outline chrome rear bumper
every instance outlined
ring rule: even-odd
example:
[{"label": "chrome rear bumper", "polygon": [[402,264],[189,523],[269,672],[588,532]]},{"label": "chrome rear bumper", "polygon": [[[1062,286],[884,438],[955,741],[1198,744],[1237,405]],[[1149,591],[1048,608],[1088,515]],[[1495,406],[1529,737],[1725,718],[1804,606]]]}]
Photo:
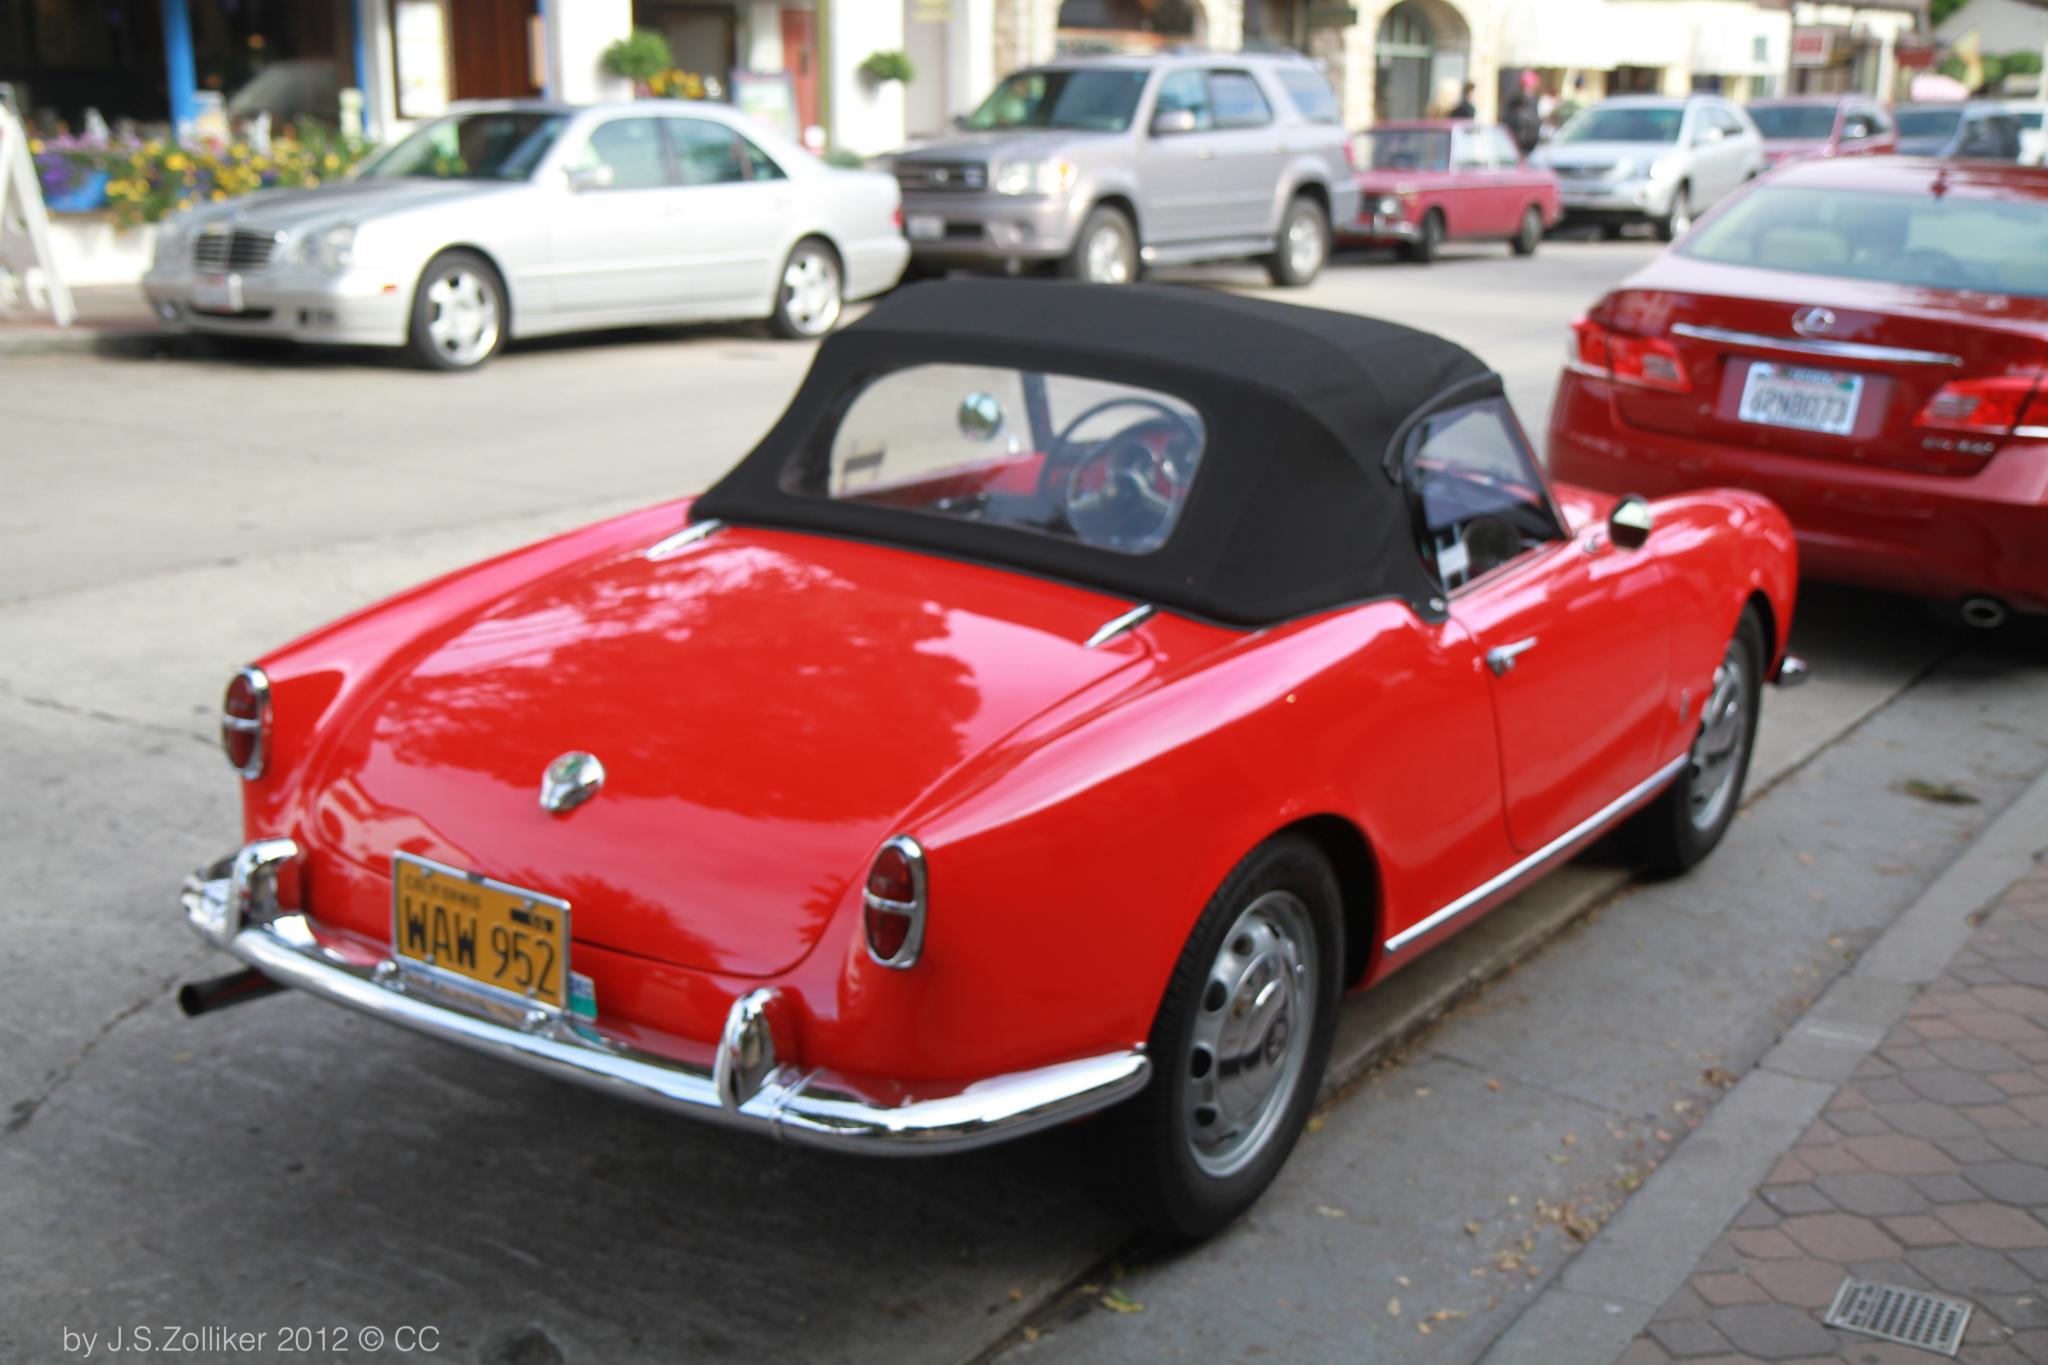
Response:
[{"label": "chrome rear bumper", "polygon": [[952,1152],[1003,1141],[1105,1108],[1144,1087],[1151,1064],[1140,1050],[1117,1052],[966,1083],[955,1089],[922,1087],[915,1097],[887,1103],[871,1096],[906,1089],[789,1064],[781,996],[771,987],[736,999],[710,1065],[696,1065],[630,1047],[583,1018],[452,996],[430,978],[402,970],[398,961],[358,962],[321,945],[304,915],[276,910],[276,875],[299,851],[290,839],[261,840],[186,880],[181,900],[188,921],[200,936],[277,982],[444,1041],[635,1101],[813,1146],[880,1155]]}]

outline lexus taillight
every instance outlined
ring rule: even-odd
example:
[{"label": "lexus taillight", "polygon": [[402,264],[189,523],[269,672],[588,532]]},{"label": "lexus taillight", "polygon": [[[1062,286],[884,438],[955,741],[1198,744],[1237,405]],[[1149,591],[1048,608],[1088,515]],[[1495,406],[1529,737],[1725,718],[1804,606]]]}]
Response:
[{"label": "lexus taillight", "polygon": [[927,887],[924,853],[918,842],[905,835],[890,839],[877,854],[868,873],[863,896],[864,929],[869,955],[882,966],[898,969],[908,968],[918,960],[924,935]]},{"label": "lexus taillight", "polygon": [[1582,317],[1571,323],[1572,339],[1566,366],[1578,372],[1637,386],[1677,393],[1691,393],[1692,386],[1676,346],[1667,339],[1637,336],[1612,329],[1589,317]]},{"label": "lexus taillight", "polygon": [[2004,375],[1950,382],[1937,391],[1921,410],[1916,423],[1924,427],[2002,436],[2015,433],[2033,437],[2048,436],[2048,394],[2037,394],[2035,376]]},{"label": "lexus taillight", "polygon": [[231,764],[246,781],[261,776],[265,764],[271,720],[271,701],[269,680],[262,670],[252,665],[239,670],[228,685],[223,701],[220,728],[223,748]]}]

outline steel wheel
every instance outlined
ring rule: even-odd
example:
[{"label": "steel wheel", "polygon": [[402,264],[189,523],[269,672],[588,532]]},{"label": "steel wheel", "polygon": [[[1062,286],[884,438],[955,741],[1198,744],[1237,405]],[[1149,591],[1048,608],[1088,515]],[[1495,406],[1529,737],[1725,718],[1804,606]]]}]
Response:
[{"label": "steel wheel", "polygon": [[836,325],[843,311],[843,288],[837,263],[826,249],[815,243],[803,243],[792,251],[781,276],[777,316],[778,330],[789,336],[814,337],[827,333]]},{"label": "steel wheel", "polygon": [[1525,210],[1516,237],[1510,242],[1514,254],[1525,256],[1534,254],[1540,246],[1544,233],[1542,214],[1537,206],[1531,205]]},{"label": "steel wheel", "polygon": [[1731,642],[1727,655],[1715,671],[1711,691],[1703,707],[1701,727],[1689,756],[1688,816],[1695,830],[1711,830],[1721,821],[1735,793],[1735,778],[1740,758],[1745,750],[1752,709],[1748,703],[1739,642]]},{"label": "steel wheel", "polygon": [[466,263],[457,263],[439,270],[426,288],[426,333],[436,355],[448,368],[466,368],[480,363],[494,351],[500,338],[501,314],[495,281],[487,281],[479,270]]},{"label": "steel wheel", "polygon": [[1689,229],[1693,220],[1690,186],[1682,182],[1674,191],[1674,197],[1666,219],[1657,227],[1657,236],[1664,241],[1674,241]]},{"label": "steel wheel", "polygon": [[1129,284],[1133,274],[1133,264],[1128,242],[1120,226],[1105,221],[1096,227],[1087,240],[1085,248],[1085,277],[1089,282],[1107,284]]},{"label": "steel wheel", "polygon": [[1194,1162],[1206,1175],[1231,1176],[1256,1157],[1271,1137],[1301,1082],[1315,1019],[1316,941],[1306,905],[1289,891],[1271,891],[1249,904],[1226,934],[1209,970],[1182,1063],[1189,1081],[1185,1091],[1187,1143]]},{"label": "steel wheel", "polygon": [[1295,216],[1289,224],[1286,246],[1290,268],[1298,276],[1311,277],[1320,270],[1325,250],[1324,234],[1314,214],[1303,213]]}]

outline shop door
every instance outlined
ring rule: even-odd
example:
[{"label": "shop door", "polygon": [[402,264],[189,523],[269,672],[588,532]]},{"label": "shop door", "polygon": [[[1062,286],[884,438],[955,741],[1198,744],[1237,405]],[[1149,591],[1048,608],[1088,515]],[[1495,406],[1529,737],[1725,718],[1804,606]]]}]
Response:
[{"label": "shop door", "polygon": [[[807,9],[782,8],[780,17],[784,70],[793,80],[797,107],[799,136],[819,123],[815,30],[815,11]],[[978,99],[984,92],[974,91],[969,96]]]},{"label": "shop door", "polygon": [[455,99],[524,98],[540,94],[533,81],[533,65],[529,42],[530,21],[535,12],[534,0],[452,0],[448,16]]}]

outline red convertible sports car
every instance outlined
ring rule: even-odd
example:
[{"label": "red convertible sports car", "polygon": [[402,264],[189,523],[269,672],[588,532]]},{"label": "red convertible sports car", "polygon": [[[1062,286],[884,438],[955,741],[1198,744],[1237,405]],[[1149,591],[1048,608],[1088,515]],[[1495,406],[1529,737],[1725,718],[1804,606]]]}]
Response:
[{"label": "red convertible sports car", "polygon": [[1457,120],[1417,120],[1385,122],[1353,139],[1353,155],[1360,192],[1359,218],[1336,226],[1337,238],[1351,245],[1398,246],[1408,258],[1421,264],[1432,261],[1443,242],[1455,240],[1507,241],[1516,255],[1532,255],[1563,214],[1558,183],[1553,171],[1527,163],[1506,128]]},{"label": "red convertible sports car", "polygon": [[1554,405],[1548,455],[1555,476],[1608,490],[1668,494],[1695,487],[1739,486],[1765,493],[1784,508],[1797,529],[1803,568],[1815,576],[1953,601],[1966,623],[1992,628],[2014,611],[2048,613],[2048,173],[2029,168],[1883,157],[1789,164],[1716,211],[1660,258],[1600,301],[1579,321]]},{"label": "red convertible sports car", "polygon": [[929,1153],[976,1145],[1099,1112],[1089,1163],[1137,1220],[1183,1237],[1208,1233],[1252,1202],[1286,1157],[1313,1103],[1342,993],[1374,984],[1609,828],[1629,822],[1645,860],[1670,872],[1706,854],[1736,810],[1764,680],[1800,671],[1783,653],[1796,579],[1790,529],[1768,501],[1739,491],[1620,501],[1546,486],[1493,373],[1459,346],[1387,322],[1187,291],[988,282],[910,288],[823,344],[806,383],[763,443],[707,494],[622,516],[463,570],[319,630],[240,671],[228,688],[221,728],[245,795],[244,846],[187,883],[182,908],[197,931],[254,969],[185,988],[191,1013],[290,986],[481,1053],[708,1120],[850,1152]]}]

